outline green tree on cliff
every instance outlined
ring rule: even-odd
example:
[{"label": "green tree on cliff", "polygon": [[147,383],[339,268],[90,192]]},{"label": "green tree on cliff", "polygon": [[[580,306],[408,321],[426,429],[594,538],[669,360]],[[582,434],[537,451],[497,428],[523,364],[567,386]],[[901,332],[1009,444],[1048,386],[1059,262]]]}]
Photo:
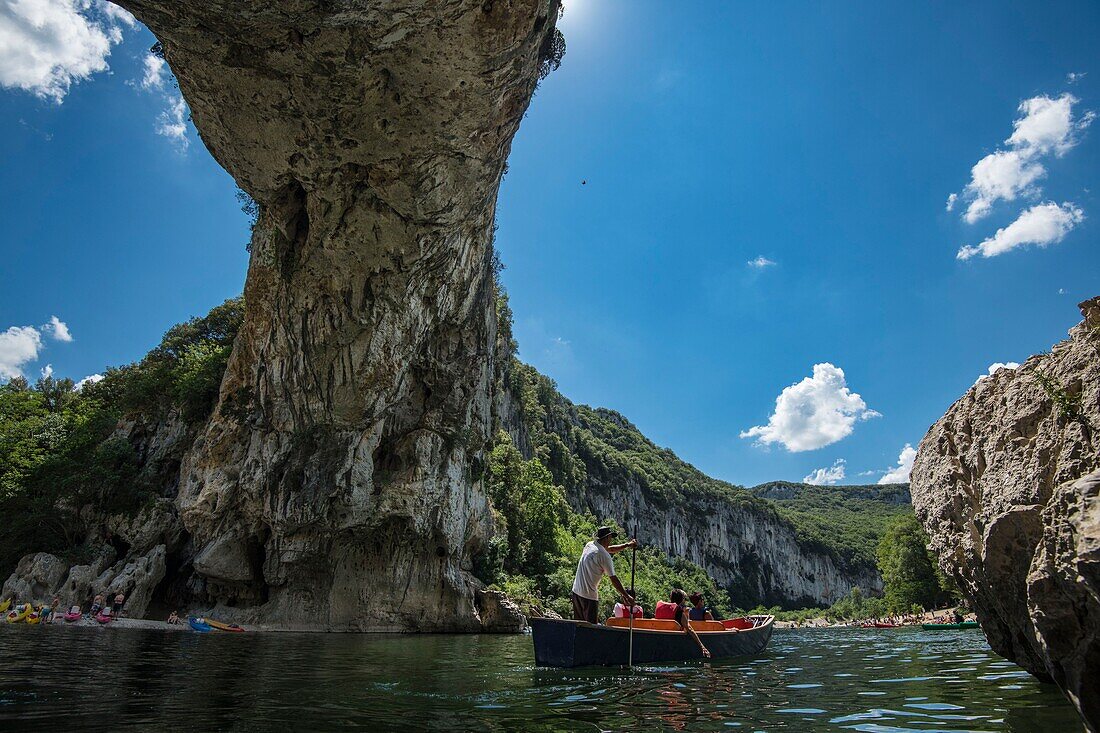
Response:
[{"label": "green tree on cliff", "polygon": [[886,603],[892,612],[899,613],[909,612],[914,604],[927,608],[934,606],[943,597],[943,590],[928,550],[928,538],[914,515],[904,515],[891,524],[879,544],[877,552],[878,566],[884,581]]},{"label": "green tree on cliff", "polygon": [[504,571],[529,575],[543,575],[553,569],[555,560],[560,553],[558,534],[565,522],[567,507],[562,489],[554,484],[549,470],[537,459],[524,460],[506,433],[501,432],[489,457],[488,494],[498,514],[498,524],[502,525],[507,539],[502,558]]}]

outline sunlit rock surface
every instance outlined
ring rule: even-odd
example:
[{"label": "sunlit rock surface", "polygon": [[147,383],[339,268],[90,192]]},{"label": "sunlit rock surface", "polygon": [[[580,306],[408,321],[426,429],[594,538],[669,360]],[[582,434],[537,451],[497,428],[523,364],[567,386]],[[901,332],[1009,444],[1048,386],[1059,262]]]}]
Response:
[{"label": "sunlit rock surface", "polygon": [[481,625],[469,561],[493,531],[478,467],[489,434],[495,331],[490,264],[496,196],[509,148],[555,39],[558,0],[421,0],[337,1],[120,0],[157,35],[208,150],[260,205],[245,289],[246,311],[213,416],[182,459],[176,504],[190,543],[189,594],[213,604],[236,607],[243,618],[345,629],[477,630]]},{"label": "sunlit rock surface", "polygon": [[953,577],[974,609],[993,648],[1039,677],[1056,682],[1074,702],[1093,731],[1100,729],[1100,471],[1100,297],[1079,304],[1085,319],[1047,354],[1033,356],[1015,370],[1003,369],[977,382],[929,431],[921,443],[910,480],[914,505],[929,534],[942,568]]}]

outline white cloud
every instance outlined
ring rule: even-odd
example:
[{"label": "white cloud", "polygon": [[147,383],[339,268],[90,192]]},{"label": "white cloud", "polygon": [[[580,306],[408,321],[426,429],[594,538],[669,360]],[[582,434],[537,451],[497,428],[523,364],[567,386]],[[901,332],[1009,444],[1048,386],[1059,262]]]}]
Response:
[{"label": "white cloud", "polygon": [[137,23],[129,13],[109,3],[89,0],[0,0],[0,86],[28,91],[43,99],[61,103],[72,84],[108,69],[107,59],[113,46],[123,40],[120,24],[132,27]]},{"label": "white cloud", "polygon": [[741,438],[753,437],[760,446],[778,442],[792,452],[798,452],[817,449],[837,442],[852,433],[856,422],[880,416],[879,412],[869,409],[859,394],[851,392],[847,387],[843,370],[828,362],[814,365],[812,376],[785,388],[776,399],[775,409],[767,425],[753,427],[739,434]]},{"label": "white cloud", "polygon": [[1052,153],[1060,157],[1077,144],[1077,132],[1087,127],[1093,121],[1094,113],[1088,110],[1078,120],[1074,120],[1072,108],[1079,100],[1068,92],[1055,99],[1042,95],[1025,100],[1020,104],[1019,109],[1023,116],[1014,121],[1014,133],[1005,141],[1009,146],[1042,154]]},{"label": "white cloud", "polygon": [[164,86],[165,74],[167,65],[164,59],[151,53],[147,52],[143,60],[143,77],[140,83],[141,88],[147,90],[162,90]]},{"label": "white cloud", "polygon": [[73,338],[67,324],[54,315],[49,322],[42,327],[43,331],[51,334],[54,339],[63,342],[72,342]]},{"label": "white cloud", "polygon": [[40,370],[41,378],[46,379],[51,378],[54,372],[52,364],[48,364]]},{"label": "white cloud", "polygon": [[130,12],[119,6],[111,2],[104,0],[100,0],[95,4],[99,11],[116,25],[120,24],[132,29],[136,28],[138,24],[137,20]]},{"label": "white cloud", "polygon": [[43,345],[41,335],[37,329],[31,326],[13,326],[0,333],[0,378],[11,378],[23,376],[23,367],[28,363],[36,360]]},{"label": "white cloud", "polygon": [[971,172],[972,178],[965,191],[973,199],[963,215],[967,223],[974,223],[987,215],[996,201],[1001,200],[1011,201],[1022,195],[1035,195],[1041,190],[1034,184],[1046,174],[1044,166],[1034,160],[1032,156],[1015,150],[996,152],[986,156],[973,167]]},{"label": "white cloud", "polygon": [[991,364],[988,368],[988,373],[980,375],[975,382],[975,384],[991,376],[1001,369],[1015,370],[1020,366],[1019,363],[1013,362],[999,362]]},{"label": "white cloud", "polygon": [[181,152],[186,151],[189,145],[189,141],[187,137],[187,107],[179,93],[164,95],[168,107],[160,113],[155,129],[157,133],[169,139],[177,148]]},{"label": "white cloud", "polygon": [[778,264],[762,255],[760,255],[746,263],[751,267],[757,269],[762,269]]},{"label": "white cloud", "polygon": [[833,485],[838,483],[846,478],[845,459],[837,459],[831,467],[825,468],[818,468],[803,478],[803,482],[812,485]]},{"label": "white cloud", "polygon": [[141,80],[126,82],[132,86],[159,95],[165,107],[158,115],[154,127],[156,133],[169,139],[180,153],[185,152],[189,146],[187,131],[188,108],[180,93],[165,59],[147,52],[143,59],[143,74]]},{"label": "white cloud", "polygon": [[1074,84],[1078,82],[1087,75],[1087,72],[1071,72],[1066,75],[1066,82],[1069,84]]},{"label": "white cloud", "polygon": [[81,391],[86,385],[95,384],[103,380],[104,376],[100,374],[93,374],[85,377],[77,382],[73,387],[74,391]]},{"label": "white cloud", "polygon": [[[1033,197],[1042,194],[1039,182],[1048,172],[1039,159],[1047,155],[1062,156],[1079,142],[1079,133],[1089,126],[1095,117],[1094,112],[1086,111],[1075,119],[1072,108],[1080,101],[1068,92],[1056,98],[1040,95],[1023,101],[1019,106],[1020,116],[1013,122],[1014,132],[1004,143],[1007,147],[986,155],[973,166],[970,181],[963,191],[963,197],[970,202],[963,214],[965,221],[972,224],[987,216],[998,201],[1013,201],[1020,197]],[[953,210],[960,196],[953,194],[948,197],[947,210]]]},{"label": "white cloud", "polygon": [[1031,244],[1043,247],[1060,242],[1076,225],[1084,220],[1083,210],[1068,202],[1059,205],[1052,202],[1048,202],[1028,208],[1016,220],[976,246],[964,246],[957,252],[957,259],[966,260],[978,255],[987,258],[999,255],[1017,248]]},{"label": "white cloud", "polygon": [[878,484],[884,484],[905,483],[909,481],[910,475],[917,452],[908,442],[901,451],[897,460],[897,465],[891,469],[879,479]]},{"label": "white cloud", "polygon": [[[32,326],[13,326],[0,333],[0,379],[8,379],[25,375],[23,369],[28,364],[38,359],[39,353],[44,347],[43,336],[48,335],[57,341],[72,342],[73,338],[68,326],[56,316],[51,316],[50,321],[39,328]],[[51,364],[47,364],[41,371],[43,378],[52,375],[53,371]]]}]

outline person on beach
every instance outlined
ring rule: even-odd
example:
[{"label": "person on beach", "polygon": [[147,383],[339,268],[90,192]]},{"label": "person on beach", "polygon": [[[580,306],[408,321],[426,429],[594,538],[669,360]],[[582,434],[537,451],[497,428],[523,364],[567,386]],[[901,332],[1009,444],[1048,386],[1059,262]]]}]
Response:
[{"label": "person on beach", "polygon": [[692,621],[708,621],[713,620],[713,616],[709,610],[704,604],[704,596],[698,592],[694,592],[689,597],[693,607],[689,609],[689,619]]},{"label": "person on beach", "polygon": [[58,596],[54,596],[48,608],[43,610],[44,615],[43,619],[45,623],[52,623],[55,619],[55,617],[59,617],[61,613],[60,603],[60,599]]},{"label": "person on beach", "polygon": [[167,624],[172,625],[177,625],[181,623],[177,610],[173,610],[167,620]]},{"label": "person on beach", "polygon": [[96,594],[93,600],[90,610],[90,615],[94,617],[98,614],[103,607],[103,604],[105,600],[103,594]]},{"label": "person on beach", "polygon": [[121,617],[125,600],[125,594],[120,591],[120,592],[115,595],[114,599],[114,603],[112,611],[112,616],[116,617]]},{"label": "person on beach", "polygon": [[594,540],[586,544],[579,560],[571,595],[574,619],[595,624],[599,623],[598,616],[599,585],[604,575],[609,576],[612,584],[622,598],[623,604],[628,608],[633,608],[634,598],[624,587],[615,574],[612,556],[626,549],[637,547],[637,539],[632,539],[624,544],[611,545],[616,533],[609,527],[605,526],[598,529]]},{"label": "person on beach", "polygon": [[670,596],[670,602],[658,602],[655,612],[655,618],[659,619],[674,620],[685,633],[689,635],[698,646],[704,658],[710,658],[710,653],[690,623],[690,616],[685,604],[685,592],[678,588],[671,591]]}]

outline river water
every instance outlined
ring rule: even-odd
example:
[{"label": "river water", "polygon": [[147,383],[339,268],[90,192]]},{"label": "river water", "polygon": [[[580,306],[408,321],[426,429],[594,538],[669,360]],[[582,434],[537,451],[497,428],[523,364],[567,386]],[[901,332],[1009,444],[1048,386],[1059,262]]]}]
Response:
[{"label": "river water", "polygon": [[284,729],[306,733],[349,727],[441,731],[496,730],[550,731],[655,730],[726,731],[967,731],[1071,732],[1083,729],[1073,709],[1053,687],[1041,685],[1015,665],[993,655],[978,630],[927,632],[909,629],[777,630],[768,651],[755,658],[646,667],[633,671],[535,669],[529,636],[432,636],[187,633],[118,629],[0,626],[0,730],[19,731],[256,731]]}]

